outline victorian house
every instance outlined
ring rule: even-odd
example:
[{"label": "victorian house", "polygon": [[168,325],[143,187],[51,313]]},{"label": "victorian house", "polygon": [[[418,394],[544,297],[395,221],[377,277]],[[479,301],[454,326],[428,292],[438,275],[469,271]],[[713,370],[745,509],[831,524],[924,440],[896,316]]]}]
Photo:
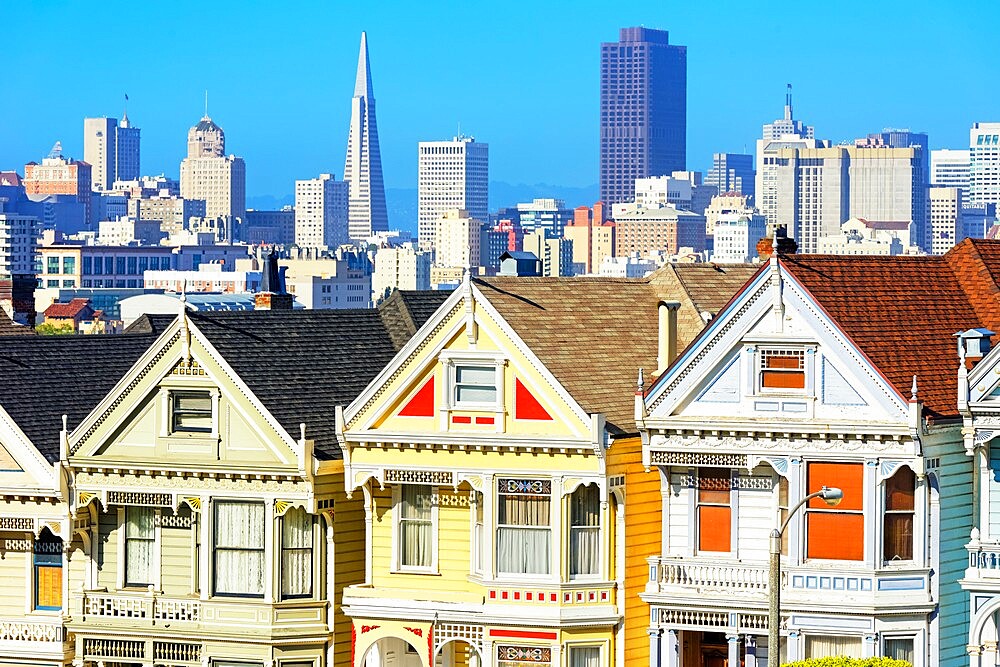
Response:
[{"label": "victorian house", "polygon": [[[648,579],[641,598],[647,603],[651,666],[763,665],[769,650],[779,650],[783,661],[832,655],[889,656],[908,660],[918,667],[960,664],[968,652],[990,656],[982,664],[996,663],[995,580],[990,578],[997,551],[989,528],[991,475],[989,396],[996,384],[994,365],[977,365],[968,374],[971,392],[960,393],[957,368],[972,364],[1000,322],[1000,243],[967,240],[943,257],[774,256],[654,383],[638,407],[644,464],[659,478],[661,542],[647,560]],[[767,647],[768,534],[787,519],[781,546],[781,646]],[[816,499],[789,516],[801,499],[824,486],[841,488],[844,500],[834,508]],[[972,591],[971,607],[984,632],[967,641],[970,601],[961,585]],[[955,396],[966,397],[960,414]]]},{"label": "victorian house", "polygon": [[[590,667],[628,664],[627,607],[643,603],[626,589],[626,472],[643,475],[633,399],[639,369],[657,367],[657,302],[667,300],[673,347],[663,344],[663,355],[689,341],[754,271],[746,267],[723,269],[706,265],[689,270],[669,268],[645,280],[506,278],[465,281],[359,397],[338,415],[347,493],[363,502],[366,559],[364,580],[344,590],[343,608],[353,623],[353,667],[519,666]],[[636,625],[642,650],[648,650],[647,622]],[[642,540],[647,528],[633,525],[633,539]]]},{"label": "victorian house", "polygon": [[396,294],[377,311],[286,311],[197,314],[143,318],[121,337],[0,340],[0,364],[6,382],[0,390],[3,485],[7,500],[0,511],[1,572],[27,587],[0,586],[2,656],[30,656],[54,665],[102,666],[129,665],[319,667],[350,662],[351,626],[337,605],[342,587],[364,580],[363,510],[360,501],[346,499],[334,418],[336,405],[351,402],[441,301],[444,295]]}]

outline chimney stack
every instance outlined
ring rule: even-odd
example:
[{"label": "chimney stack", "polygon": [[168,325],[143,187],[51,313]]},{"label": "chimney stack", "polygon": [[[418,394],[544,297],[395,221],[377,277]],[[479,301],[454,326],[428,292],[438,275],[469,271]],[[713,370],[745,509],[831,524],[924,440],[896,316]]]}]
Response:
[{"label": "chimney stack", "polygon": [[264,256],[262,268],[262,281],[260,290],[255,296],[255,310],[293,310],[293,296],[285,292],[284,275],[284,270],[278,268],[278,261],[276,253],[272,250]]},{"label": "chimney stack", "polygon": [[676,357],[678,352],[677,333],[677,312],[681,304],[677,302],[660,301],[658,305],[658,330],[657,375],[663,373]]},{"label": "chimney stack", "polygon": [[967,369],[972,369],[991,349],[991,337],[996,334],[987,328],[976,328],[958,332],[953,335],[957,338],[958,354]]},{"label": "chimney stack", "polygon": [[759,259],[761,263],[767,262],[772,255],[784,255],[795,254],[797,250],[797,243],[791,238],[787,237],[787,230],[785,225],[768,225],[769,229],[767,235],[759,240],[756,247]]}]

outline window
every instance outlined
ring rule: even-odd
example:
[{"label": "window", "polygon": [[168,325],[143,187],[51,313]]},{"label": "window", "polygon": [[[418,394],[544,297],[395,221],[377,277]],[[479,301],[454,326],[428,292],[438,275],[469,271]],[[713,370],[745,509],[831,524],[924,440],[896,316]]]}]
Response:
[{"label": "window", "polygon": [[60,258],[56,256],[48,256],[47,259],[47,266],[46,273],[51,274],[60,274]]},{"label": "window", "polygon": [[63,274],[74,274],[76,271],[76,257],[63,257]]},{"label": "window", "polygon": [[600,543],[599,539],[600,523],[600,496],[596,485],[580,486],[571,496],[570,527],[570,575],[595,575],[599,573]]},{"label": "window", "polygon": [[788,390],[801,390],[805,388],[805,354],[803,350],[778,349],[760,349],[760,366],[759,385],[761,389]]},{"label": "window", "polygon": [[212,398],[210,392],[171,392],[171,432],[180,432],[211,433],[213,429],[213,415]]},{"label": "window", "polygon": [[915,475],[910,468],[903,466],[890,478],[885,481],[885,505],[883,543],[883,557],[885,561],[909,561],[913,559],[913,542]]},{"label": "window", "polygon": [[857,658],[862,658],[862,637],[806,635],[805,640],[805,655],[806,659],[842,656]]},{"label": "window", "polygon": [[51,533],[45,528],[39,538],[34,542],[33,551],[34,593],[34,610],[62,610],[62,573],[63,541]]},{"label": "window", "polygon": [[914,637],[885,637],[883,641],[883,656],[891,659],[900,660],[913,664],[914,658]]},{"label": "window", "polygon": [[312,596],[313,552],[313,517],[301,508],[292,508],[287,511],[282,519],[282,539],[281,564],[282,598],[308,597]]},{"label": "window", "polygon": [[863,465],[859,463],[829,463],[811,462],[807,467],[808,492],[814,492],[824,486],[841,488],[844,494],[843,500],[837,507],[830,507],[820,498],[811,499],[806,507],[807,537],[807,558],[851,560],[858,561],[863,560],[864,534],[863,503]]},{"label": "window", "polygon": [[713,468],[699,470],[697,496],[698,550],[712,552],[731,552],[731,473],[729,469]]},{"label": "window", "polygon": [[551,480],[498,479],[497,540],[497,572],[508,574],[549,574],[551,565],[551,531],[550,526]]},{"label": "window", "polygon": [[407,485],[400,486],[398,533],[398,561],[401,568],[430,569],[433,565],[434,532],[433,527],[432,506],[433,488],[426,485]]},{"label": "window", "polygon": [[[789,506],[788,501],[789,484],[786,478],[779,476],[777,487],[778,489],[779,527],[784,524],[788,517]],[[788,555],[788,530],[781,533],[781,555]]]},{"label": "window", "polygon": [[495,404],[497,392],[496,381],[496,366],[489,366],[455,365],[455,403]]},{"label": "window", "polygon": [[216,501],[214,505],[214,527],[215,531],[214,558],[214,591],[216,595],[263,597],[264,589],[264,543],[265,509],[263,503],[232,501]]},{"label": "window", "polygon": [[155,532],[154,527],[155,509],[146,507],[127,507],[125,511],[125,575],[124,584],[128,587],[144,587],[154,584],[153,561],[155,545]]},{"label": "window", "polygon": [[600,647],[595,646],[579,647],[569,647],[569,659],[568,661],[569,667],[600,667]]}]

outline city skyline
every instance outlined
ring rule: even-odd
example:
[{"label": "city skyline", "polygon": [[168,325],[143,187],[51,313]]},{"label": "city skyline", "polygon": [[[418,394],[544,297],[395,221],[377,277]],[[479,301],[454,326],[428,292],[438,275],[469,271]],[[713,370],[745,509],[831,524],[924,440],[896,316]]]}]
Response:
[{"label": "city skyline", "polygon": [[[66,39],[94,19],[81,7],[46,2],[8,8],[12,53],[33,53],[32,68],[14,68],[5,86],[12,99],[23,101],[0,110],[0,144],[7,168],[23,169],[24,162],[41,159],[55,140],[62,141],[67,155],[83,158],[83,117],[120,116],[128,92],[130,119],[143,130],[143,172],[173,175],[184,152],[184,133],[202,114],[204,89],[209,91],[209,112],[228,132],[232,152],[247,159],[248,195],[288,195],[296,179],[338,169],[344,158],[343,129],[348,123],[359,32],[369,33],[372,67],[379,81],[379,120],[386,187],[416,188],[417,141],[449,139],[458,129],[491,144],[491,176],[500,181],[588,187],[598,181],[599,44],[614,40],[620,27],[643,25],[671,32],[671,41],[688,46],[688,166],[707,171],[713,152],[751,152],[761,124],[780,116],[786,82],[795,85],[796,115],[837,144],[892,126],[929,133],[932,148],[963,148],[972,122],[996,120],[998,93],[975,67],[954,69],[951,62],[989,62],[987,46],[975,30],[1000,10],[988,4],[926,23],[919,7],[898,4],[875,8],[857,3],[852,11],[813,8],[786,23],[779,8],[767,13],[732,5],[714,6],[711,15],[692,7],[664,8],[637,2],[611,12],[586,2],[573,9],[531,6],[496,17],[481,8],[463,7],[461,21],[491,25],[491,32],[451,30],[456,14],[449,6],[405,7],[373,16],[350,6],[337,11],[313,2],[294,13],[250,6],[243,12],[228,12],[226,2],[217,6],[229,19],[220,35],[242,36],[232,49],[191,50],[166,35],[179,33],[195,4],[182,3],[154,21],[139,21],[131,45],[132,76],[124,76],[117,50],[81,51],[77,68],[96,73],[93,77],[61,78],[59,49],[36,49],[46,34],[60,33]],[[310,129],[309,136],[297,146],[272,129],[283,115]],[[894,30],[879,30],[877,41],[856,25],[874,25],[891,14]],[[574,36],[558,49],[543,47],[554,28]],[[930,96],[930,81],[948,79],[949,95]],[[746,87],[732,93],[735,61]],[[832,46],[818,48],[816,33],[829,33]],[[500,104],[516,96],[532,100],[532,104]],[[721,93],[732,94],[733,104],[718,103]],[[865,83],[867,70],[884,84]],[[158,61],[174,65],[164,68],[143,68]],[[525,160],[540,153],[554,159]]]}]

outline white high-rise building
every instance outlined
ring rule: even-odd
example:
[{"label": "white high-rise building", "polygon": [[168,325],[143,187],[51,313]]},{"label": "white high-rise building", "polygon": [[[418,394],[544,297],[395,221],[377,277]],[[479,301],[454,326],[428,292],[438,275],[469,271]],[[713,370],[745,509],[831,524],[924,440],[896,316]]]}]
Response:
[{"label": "white high-rise building", "polygon": [[1000,123],[974,123],[970,131],[970,179],[968,203],[972,206],[982,206],[988,204],[1000,204]]},{"label": "white high-rise building", "polygon": [[964,235],[961,199],[961,189],[954,187],[939,187],[931,186],[929,190],[929,207],[931,238],[929,252],[933,255],[943,255],[955,245]]},{"label": "white high-rise building", "polygon": [[321,174],[317,179],[296,180],[295,193],[295,244],[301,247],[323,248],[332,249],[349,242],[348,227],[348,184],[344,181],[338,181],[333,174]]},{"label": "white high-rise building", "polygon": [[930,186],[951,187],[961,188],[961,200],[963,207],[968,205],[969,201],[970,169],[970,150],[938,149],[930,152],[930,173],[929,182]]},{"label": "white high-rise building", "polygon": [[39,231],[39,221],[36,217],[24,215],[11,211],[5,211],[5,200],[0,197],[0,280],[10,279],[14,276],[33,276],[37,270],[35,261]]},{"label": "white high-rise building", "polygon": [[762,138],[756,141],[755,205],[768,221],[775,223],[778,204],[776,174],[777,161],[774,153],[783,148],[815,148],[829,146],[829,142],[814,140],[814,127],[805,125],[802,121],[793,119],[791,84],[788,83],[783,117],[762,126]]},{"label": "white high-rise building", "polygon": [[450,141],[418,142],[418,241],[422,247],[427,247],[433,242],[435,222],[448,210],[459,209],[468,211],[473,218],[485,221],[488,215],[488,144],[476,142],[474,138],[459,135]]},{"label": "white high-rise building", "polygon": [[225,138],[222,129],[206,115],[188,133],[188,155],[180,164],[180,192],[183,199],[199,199],[205,201],[205,217],[209,219],[243,219],[246,209],[245,164],[242,158],[225,154]]},{"label": "white high-rise building", "polygon": [[105,117],[84,119],[84,160],[92,166],[91,177],[92,190],[99,191],[112,190],[115,181],[137,179],[140,172],[140,129],[131,125],[126,113],[119,124],[118,119]]},{"label": "white high-rise building", "polygon": [[376,306],[380,299],[387,297],[393,289],[406,290],[430,290],[431,252],[418,249],[412,242],[397,247],[386,247],[378,248],[374,260],[374,272],[372,279],[373,302]]},{"label": "white high-rise building", "polygon": [[718,263],[743,263],[753,261],[757,256],[757,243],[766,235],[766,219],[752,208],[747,207],[742,210],[727,210],[720,213],[714,222],[714,245],[711,261]]},{"label": "white high-rise building", "polygon": [[343,179],[349,183],[349,234],[351,239],[364,240],[377,232],[389,230],[385,197],[373,91],[369,64],[366,33],[362,32],[355,91],[352,100],[352,109]]},{"label": "white high-rise building", "polygon": [[783,118],[774,121],[763,125],[762,134],[762,141],[777,140],[790,135],[805,139],[814,139],[814,127],[805,125],[802,121],[793,119],[792,94],[792,84],[786,84],[786,97]]},{"label": "white high-rise building", "polygon": [[435,223],[435,234],[433,245],[435,252],[434,265],[440,267],[463,268],[474,268],[480,265],[481,230],[483,222],[472,217],[467,211],[458,209],[445,212]]}]

